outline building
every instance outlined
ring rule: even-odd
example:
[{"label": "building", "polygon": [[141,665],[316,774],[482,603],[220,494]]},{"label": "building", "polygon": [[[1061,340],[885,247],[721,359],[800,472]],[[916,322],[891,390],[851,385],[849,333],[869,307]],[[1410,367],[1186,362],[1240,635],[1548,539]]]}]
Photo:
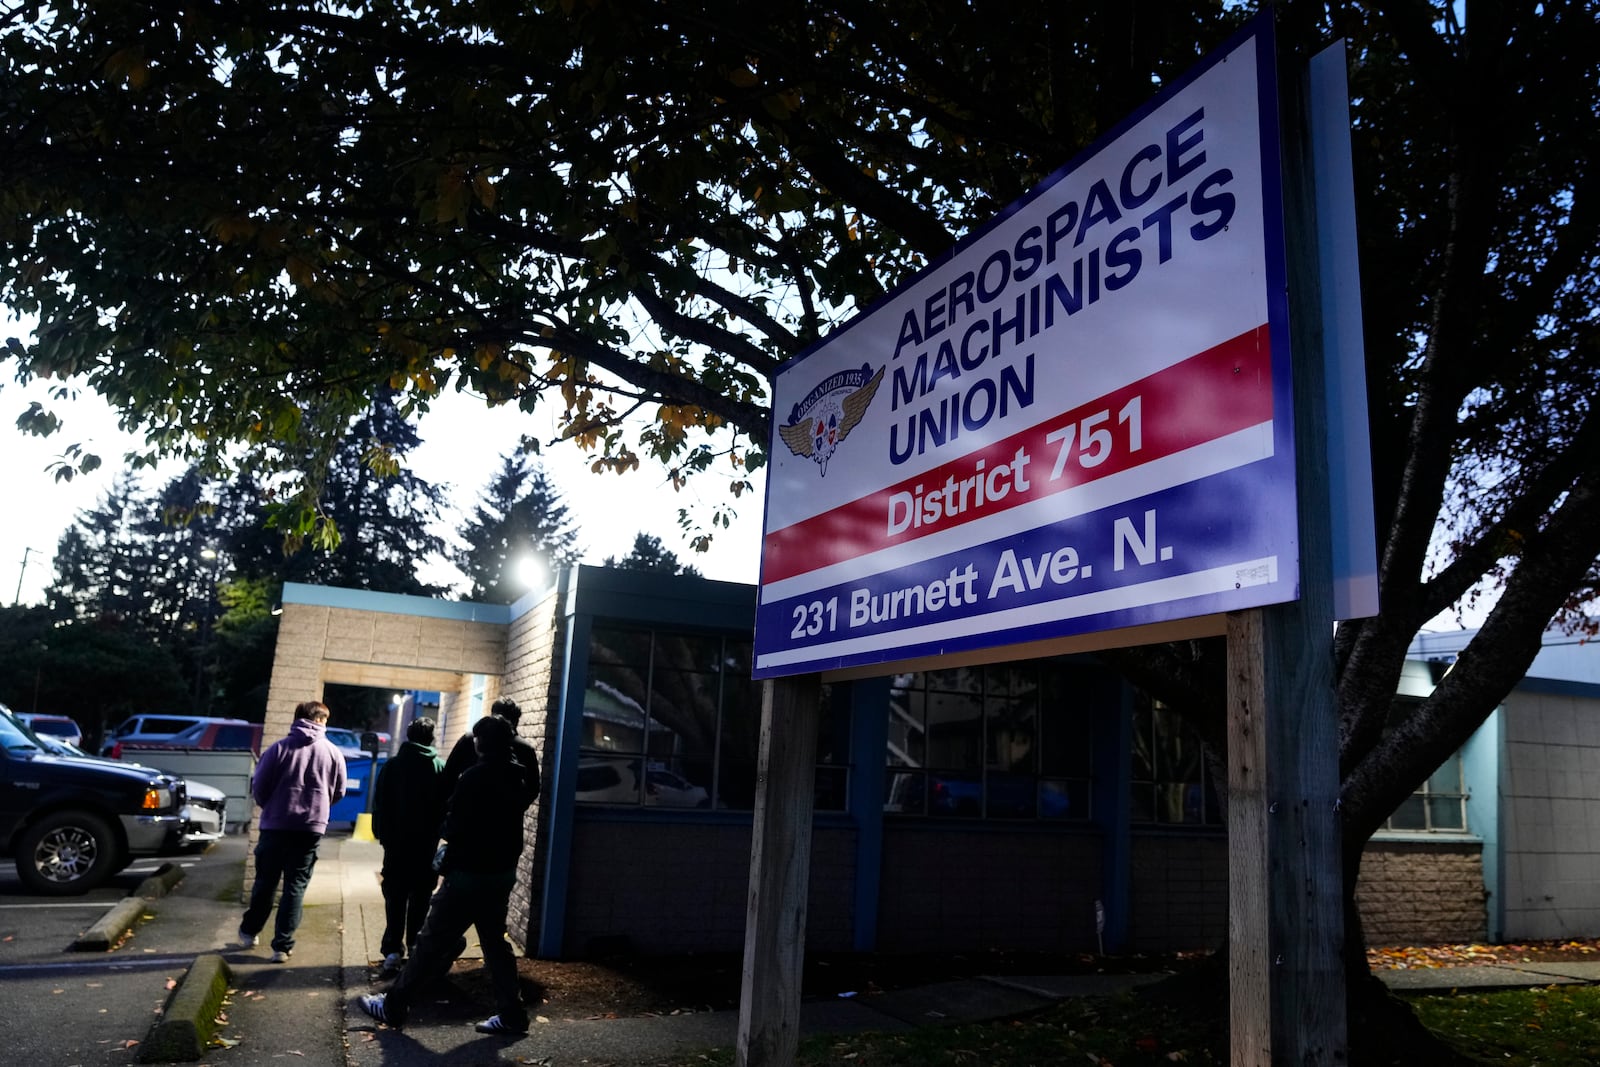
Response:
[{"label": "building", "polygon": [[[501,694],[523,705],[522,733],[542,752],[545,794],[529,815],[528,841],[512,912],[512,936],[532,955],[568,959],[625,948],[645,952],[738,951],[743,945],[760,714],[760,685],[749,678],[755,587],[700,579],[578,566],[509,607],[289,584],[268,704],[268,734],[286,729],[294,704],[330,683],[438,691],[442,746],[447,748]],[[817,757],[806,945],[817,950],[939,951],[999,949],[1157,952],[1218,946],[1227,935],[1227,847],[1202,748],[1175,717],[1084,656],[912,674],[826,686]],[[1519,690],[1466,750],[1399,813],[1370,849],[1360,891],[1371,941],[1446,941],[1571,926],[1581,877],[1567,856],[1538,851],[1534,812],[1562,839],[1600,800],[1600,772],[1541,776],[1539,799],[1520,793],[1563,745],[1600,744],[1600,728],[1578,742],[1578,695]],[[1425,657],[1406,678],[1413,698],[1432,684]],[[1573,875],[1559,902],[1541,900],[1541,888],[1558,874]],[[1600,859],[1600,835],[1584,830],[1589,865]],[[1581,922],[1600,931],[1600,907],[1591,900]]]}]

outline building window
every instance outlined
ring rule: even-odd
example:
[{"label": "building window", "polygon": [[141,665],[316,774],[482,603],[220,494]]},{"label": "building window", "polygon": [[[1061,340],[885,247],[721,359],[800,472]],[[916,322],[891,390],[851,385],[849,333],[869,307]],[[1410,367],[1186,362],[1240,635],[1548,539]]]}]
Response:
[{"label": "building window", "polygon": [[[1467,795],[1464,784],[1461,755],[1454,753],[1409,797],[1401,804],[1385,823],[1383,829],[1388,831],[1412,833],[1463,833],[1467,831],[1466,814]],[[1417,706],[1417,701],[1400,699],[1392,706],[1390,722],[1394,723],[1413,712]]]},{"label": "building window", "polygon": [[[761,701],[759,683],[751,680],[752,646],[749,639],[673,631],[594,626],[591,636],[576,792],[579,803],[678,808],[753,809],[756,790]],[[817,810],[841,810],[845,805],[847,753],[839,758],[835,747],[819,748]],[[838,726],[825,698],[821,729],[824,739],[848,734],[848,724]]]},{"label": "building window", "polygon": [[1203,746],[1198,732],[1167,706],[1141,693],[1135,701],[1131,761],[1131,818],[1135,823],[1205,826],[1222,825],[1221,809],[1216,800],[1212,775],[1203,754]]},{"label": "building window", "polygon": [[1085,669],[1063,661],[1030,661],[1019,663],[932,671],[898,676],[891,689],[888,716],[886,813],[999,820],[1088,819],[1092,773],[1091,731],[1082,696],[1089,688],[1073,683]]}]

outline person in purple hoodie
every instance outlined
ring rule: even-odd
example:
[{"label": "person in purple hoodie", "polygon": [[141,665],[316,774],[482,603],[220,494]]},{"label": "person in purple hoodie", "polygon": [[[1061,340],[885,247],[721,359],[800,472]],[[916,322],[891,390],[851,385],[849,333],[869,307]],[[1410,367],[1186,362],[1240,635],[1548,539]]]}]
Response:
[{"label": "person in purple hoodie", "polygon": [[281,881],[282,888],[271,945],[273,963],[283,963],[291,956],[301,918],[303,897],[316,862],[320,842],[327,827],[331,805],[345,795],[346,769],[342,752],[324,736],[330,709],[318,700],[298,704],[289,734],[266,749],[258,761],[252,781],[252,792],[260,813],[255,876],[248,904],[237,935],[240,948],[255,947]]}]

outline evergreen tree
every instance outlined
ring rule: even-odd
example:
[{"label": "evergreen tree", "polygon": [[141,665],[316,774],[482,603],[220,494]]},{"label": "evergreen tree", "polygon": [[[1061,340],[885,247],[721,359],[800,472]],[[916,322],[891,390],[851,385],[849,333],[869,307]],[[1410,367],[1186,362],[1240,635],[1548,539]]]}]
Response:
[{"label": "evergreen tree", "polygon": [[526,590],[514,571],[519,559],[531,556],[553,570],[576,563],[581,556],[576,547],[578,533],[559,491],[539,464],[521,453],[503,456],[501,469],[491,481],[462,533],[467,545],[457,556],[456,562],[472,583],[470,599],[509,604]]},{"label": "evergreen tree", "polygon": [[661,572],[699,577],[700,573],[695,567],[681,563],[675,553],[665,548],[660,538],[640,531],[636,536],[630,553],[623,557],[606,557],[604,566],[624,570]]},{"label": "evergreen tree", "polygon": [[444,556],[446,545],[429,527],[438,518],[443,500],[442,490],[403,466],[403,457],[421,443],[414,426],[401,415],[390,392],[383,393],[339,441],[328,464],[319,499],[321,511],[334,521],[341,538],[330,550],[305,542],[285,542],[285,525],[272,488],[245,471],[222,491],[219,507],[226,525],[225,548],[239,577],[327,585],[424,596],[441,594],[445,589],[417,578],[417,564],[431,556]]}]

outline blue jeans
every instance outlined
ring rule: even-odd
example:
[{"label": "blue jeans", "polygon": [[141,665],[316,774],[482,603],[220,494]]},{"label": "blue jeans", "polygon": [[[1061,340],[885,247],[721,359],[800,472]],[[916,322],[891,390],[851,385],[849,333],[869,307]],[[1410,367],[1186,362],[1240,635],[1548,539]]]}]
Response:
[{"label": "blue jeans", "polygon": [[301,921],[303,897],[317,859],[322,834],[315,831],[262,829],[255,849],[256,871],[249,902],[240,926],[241,932],[257,935],[264,927],[280,882],[282,887],[271,946],[274,950],[288,952],[295,946],[294,935]]}]

